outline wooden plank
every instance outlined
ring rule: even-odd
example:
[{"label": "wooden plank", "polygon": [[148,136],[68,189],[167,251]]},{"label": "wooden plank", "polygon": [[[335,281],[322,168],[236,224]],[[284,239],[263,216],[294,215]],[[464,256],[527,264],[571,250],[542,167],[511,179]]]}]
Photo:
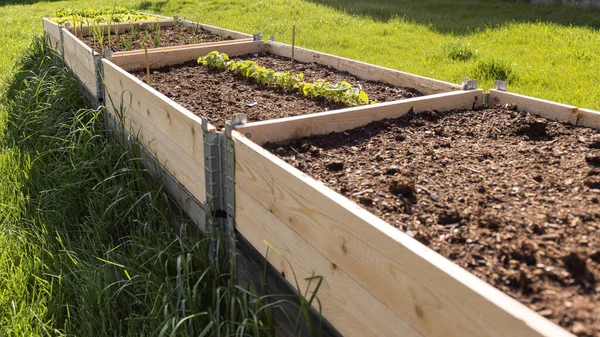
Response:
[{"label": "wooden plank", "polygon": [[[140,116],[132,107],[127,96],[126,92],[122,99],[124,102],[124,110],[121,117],[119,109],[108,104],[107,108],[116,118],[121,121],[127,131],[134,136],[137,137],[144,146],[166,169],[174,178],[181,182],[192,195],[202,203],[206,202],[206,194],[204,174],[204,167],[196,161],[184,151],[166,135],[149,122]],[[115,97],[119,97],[118,94],[107,89],[106,94]]]},{"label": "wooden plank", "polygon": [[43,28],[47,37],[48,37],[50,45],[53,49],[60,52],[61,51],[60,38],[60,26],[56,23],[46,18],[43,18]]},{"label": "wooden plank", "polygon": [[427,110],[471,109],[482,105],[483,90],[472,90],[445,93],[377,104],[313,114],[249,123],[235,128],[260,146],[268,141],[276,143],[288,141],[299,138],[313,135],[326,134],[333,132],[340,132],[365,125],[371,122],[388,118],[397,118],[411,111],[417,112]]},{"label": "wooden plank", "polygon": [[183,24],[189,27],[200,27],[216,35],[221,36],[230,37],[235,40],[253,38],[253,35],[248,34],[236,31],[226,29],[214,26],[199,23],[187,20],[180,20]]},{"label": "wooden plank", "polygon": [[[129,22],[113,23],[109,26],[112,33],[116,32],[118,28],[119,33],[126,32],[130,30],[131,25],[135,26],[136,31],[143,30],[148,28],[148,26],[153,26],[158,24],[163,27],[173,26],[173,19],[156,19],[158,20],[145,21]],[[87,36],[93,34],[94,29],[101,29],[107,35],[109,25],[106,23],[95,25],[84,25],[81,27],[73,27],[65,28],[70,32],[75,34],[75,29],[77,37],[83,36]]]},{"label": "wooden plank", "polygon": [[[282,277],[278,270],[273,267],[263,256],[239,231],[235,230],[236,238],[236,267],[238,286],[244,289],[255,289],[259,295],[268,295],[268,303],[278,303],[273,313],[275,336],[317,337],[343,337],[327,319],[321,316],[319,312],[311,306],[308,317],[300,309],[300,302],[295,287]],[[295,318],[300,319],[297,326]],[[310,320],[311,330],[307,325]],[[301,331],[297,327],[302,327]]]},{"label": "wooden plank", "polygon": [[[384,82],[392,85],[412,88],[416,89],[424,94],[434,94],[438,93],[458,90],[462,90],[462,86],[455,84],[408,73],[337,56],[303,48],[295,47],[295,60],[302,62],[314,62],[334,68],[341,71],[345,71],[363,79]],[[287,57],[291,57],[291,46],[289,45],[268,40],[265,44],[265,50],[273,54]]]},{"label": "wooden plank", "polygon": [[[242,42],[219,44],[220,45],[199,46],[188,48],[169,51],[162,51],[158,50],[148,53],[148,62],[151,69],[155,69],[171,65],[179,64],[195,60],[199,57],[207,54],[215,50],[226,53],[232,56],[260,52],[264,49],[262,41],[255,42]],[[145,69],[145,55],[143,54],[125,55],[115,55],[108,59],[127,71],[135,71]]]},{"label": "wooden plank", "polygon": [[510,104],[517,105],[518,110],[529,112],[552,120],[570,123],[574,125],[577,123],[578,109],[577,107],[523,95],[502,91],[494,89],[490,89],[489,94],[489,102],[490,106],[498,105],[503,106]]},{"label": "wooden plank", "polygon": [[[296,279],[302,292],[309,288],[309,283],[306,278],[316,275],[323,277],[323,282],[317,293],[322,307],[322,313],[338,330],[341,334],[347,337],[378,336],[421,336],[403,320],[398,317],[346,274],[340,270],[306,241],[262,206],[240,187],[236,185],[236,229],[257,249],[266,257],[268,247],[265,241],[278,250],[270,250],[268,260],[291,284],[296,284]],[[313,280],[309,297],[317,282]]]},{"label": "wooden plank", "polygon": [[[204,148],[191,140],[198,136],[202,137],[201,127],[202,119],[183,107],[149,86],[143,81],[135,77],[129,73],[109,62],[105,62],[106,66],[104,70],[104,82],[114,93],[127,92],[131,94],[136,111],[142,116],[156,126],[159,130],[167,135],[192,157],[193,157],[201,163],[205,162],[203,156],[196,153],[199,147]],[[210,125],[211,132],[215,132],[217,129]]]},{"label": "wooden plank", "polygon": [[83,84],[92,94],[96,95],[97,89],[94,53],[91,48],[86,45],[67,30],[63,28],[64,60],[67,65],[80,80]]},{"label": "wooden plank", "polygon": [[[186,49],[199,47],[218,46],[229,44],[234,44],[240,42],[247,42],[252,41],[251,37],[250,39],[232,40],[227,40],[215,42],[210,42],[204,43],[183,45],[177,46],[157,48],[152,48],[148,49],[148,53],[152,53],[166,51],[172,51],[182,49]],[[141,49],[125,51],[113,53],[113,56],[144,54],[145,56],[145,50]]]},{"label": "wooden plank", "polygon": [[157,14],[144,12],[139,12],[139,14],[143,15],[152,16],[161,19],[172,19],[171,17]]},{"label": "wooden plank", "polygon": [[[106,89],[106,104],[109,110],[118,117],[118,109],[122,104],[124,108],[124,124],[131,133],[140,137],[145,145],[167,169],[177,179],[201,202],[205,202],[206,197],[205,193],[203,132],[201,126],[201,119],[156,91],[139,80],[116,66],[107,60],[103,60],[105,91]],[[209,132],[215,132],[215,128],[210,126]]]},{"label": "wooden plank", "polygon": [[597,111],[589,109],[584,109],[580,108],[577,120],[576,125],[598,129],[600,129],[600,111]]},{"label": "wooden plank", "polygon": [[515,300],[476,277],[365,210],[358,205],[297,170],[234,131],[236,161],[235,172],[235,182],[242,189],[247,192],[262,206],[290,228],[397,315],[405,320],[424,336],[554,336],[572,336],[567,332]]}]

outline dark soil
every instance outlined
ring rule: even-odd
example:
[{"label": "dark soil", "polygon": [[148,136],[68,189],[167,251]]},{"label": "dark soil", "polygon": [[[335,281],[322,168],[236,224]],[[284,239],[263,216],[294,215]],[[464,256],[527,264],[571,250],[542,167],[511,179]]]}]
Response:
[{"label": "dark soil", "polygon": [[307,173],[366,208],[421,242],[575,334],[581,336],[600,336],[600,151],[600,134],[595,130],[556,123],[525,113],[496,108],[477,111],[428,112],[408,115],[398,119],[380,121],[350,131],[301,139],[285,146],[267,145],[268,149],[295,167]]},{"label": "dark soil", "polygon": [[[155,44],[156,30],[153,28],[145,30],[140,29],[136,29],[136,37],[132,39],[129,31],[123,31],[119,32],[118,37],[115,33],[111,33],[111,44],[110,49],[114,52],[142,49],[147,44],[148,49],[160,47],[165,47],[176,46],[209,42],[216,42],[224,39],[220,36],[212,33],[201,28],[193,28],[180,25],[175,26],[161,27],[160,32],[160,41],[158,46]],[[97,37],[90,35],[80,39],[98,53],[102,53]],[[108,35],[105,34],[103,44],[105,49],[108,48]],[[231,37],[226,36],[224,40],[231,40]]]},{"label": "dark soil", "polygon": [[[308,98],[294,92],[285,92],[280,89],[270,88],[247,80],[229,71],[222,71],[199,65],[194,61],[185,64],[152,71],[151,78],[153,87],[189,110],[203,117],[208,118],[209,122],[218,127],[223,127],[233,114],[245,112],[249,121],[258,121],[320,112],[348,107],[343,105],[328,103],[323,100]],[[331,82],[348,81],[355,87],[360,87],[369,95],[369,99],[381,102],[421,96],[416,90],[389,85],[378,82],[362,80],[348,73],[314,63],[295,63],[294,71],[304,73],[306,82],[322,78]],[[238,57],[244,60],[249,59],[269,68],[281,71],[291,70],[290,59],[268,54],[256,54]],[[144,81],[147,75],[143,71],[133,74]]]}]

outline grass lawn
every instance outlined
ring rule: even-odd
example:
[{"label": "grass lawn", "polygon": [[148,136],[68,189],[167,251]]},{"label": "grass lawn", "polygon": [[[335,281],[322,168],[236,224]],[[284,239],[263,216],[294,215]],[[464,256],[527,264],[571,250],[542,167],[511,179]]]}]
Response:
[{"label": "grass lawn", "polygon": [[[591,9],[541,5],[532,6],[519,1],[497,0],[451,1],[431,0],[413,1],[372,0],[263,0],[259,1],[237,0],[192,1],[188,0],[145,1],[119,1],[119,5],[170,15],[180,15],[198,21],[251,33],[261,31],[266,36],[274,35],[278,41],[290,43],[292,23],[296,23],[298,45],[426,76],[457,83],[464,77],[478,78],[481,87],[490,88],[494,79],[507,78],[509,91],[600,110],[600,71],[594,71],[600,67],[600,9]],[[0,7],[0,84],[15,57],[28,43],[30,35],[41,31],[40,17],[55,8],[112,5],[114,0],[41,2],[12,0],[26,4],[6,5]]]},{"label": "grass lawn", "polygon": [[[64,71],[51,65],[46,53],[39,48],[29,49],[33,36],[42,32],[40,17],[59,7],[112,6],[115,1],[68,1],[2,0],[0,10],[0,336],[59,335],[167,335],[202,334],[204,327],[225,332],[240,326],[235,323],[248,319],[242,326],[253,330],[253,335],[270,334],[267,314],[254,315],[259,302],[247,303],[253,298],[231,292],[221,270],[210,270],[206,257],[206,239],[189,235],[182,238],[171,231],[175,220],[159,186],[148,181],[135,156],[118,144],[113,146],[103,138],[97,110],[79,110],[85,104],[74,83]],[[118,5],[169,15],[181,15],[193,20],[251,33],[261,31],[266,36],[275,35],[277,40],[290,43],[292,24],[296,24],[298,45],[456,83],[466,76],[479,79],[482,87],[489,88],[494,79],[507,78],[510,91],[600,110],[600,10],[549,6],[532,6],[516,1],[480,0],[467,1],[349,0],[222,0],[202,1],[182,0],[140,1],[120,1]],[[210,312],[223,299],[233,306]],[[18,61],[26,54],[28,62]],[[207,276],[207,282],[195,283]]]}]

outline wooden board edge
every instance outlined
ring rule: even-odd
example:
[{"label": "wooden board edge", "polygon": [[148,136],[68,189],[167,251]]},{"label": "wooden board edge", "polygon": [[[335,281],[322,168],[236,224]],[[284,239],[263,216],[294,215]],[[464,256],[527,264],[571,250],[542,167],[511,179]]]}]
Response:
[{"label": "wooden board edge", "polygon": [[[330,66],[341,71],[346,71],[356,76],[369,80],[382,80],[374,78],[365,78],[365,74],[372,72],[384,73],[397,78],[399,82],[390,84],[413,88],[418,90],[425,94],[432,94],[449,91],[462,90],[462,86],[456,84],[405,72],[368,63],[321,52],[305,48],[295,47],[296,58],[301,62],[314,62]],[[291,57],[291,45],[273,41],[266,41],[265,48],[268,52],[282,56]],[[329,62],[322,62],[327,59]]]},{"label": "wooden board edge", "polygon": [[[440,301],[451,298],[448,302],[455,303],[449,314],[458,319],[468,312],[473,323],[463,324],[463,329],[474,329],[472,324],[479,324],[480,331],[472,335],[478,335],[482,332],[490,336],[514,335],[523,336],[567,336],[574,337],[570,333],[489,284],[403,233],[351,201],[289,165],[237,132],[232,132],[235,142],[252,151],[252,161],[262,160],[267,162],[268,170],[262,170],[261,174],[270,174],[269,169],[276,170],[281,176],[280,180],[270,175],[273,184],[287,182],[293,180],[300,181],[310,192],[295,190],[297,198],[319,195],[321,199],[326,200],[329,205],[320,204],[326,214],[332,211],[332,206],[338,209],[342,208],[351,218],[358,219],[367,226],[361,228],[354,227],[348,230],[360,246],[365,246],[366,242],[361,235],[373,236],[371,242],[376,242],[376,246],[369,246],[369,253],[360,257],[354,256],[355,261],[344,256],[357,247],[351,247],[353,240],[344,240],[340,252],[335,247],[321,246],[310,238],[303,237],[340,268],[345,271],[377,298],[385,303],[388,298],[380,296],[382,291],[393,291],[393,282],[390,289],[371,288],[370,282],[379,282],[380,276],[390,273],[395,274],[392,270],[373,269],[372,260],[388,259],[395,263],[404,264],[408,263],[414,268],[400,269],[411,273],[418,273],[428,270],[421,276],[428,276],[421,281],[435,282],[436,286],[427,288],[430,292],[436,292]],[[454,323],[436,319],[439,317],[427,317],[427,312],[415,304],[414,311],[409,310],[411,317],[405,317],[409,322],[421,324],[419,328],[412,326],[425,335],[431,335],[427,324],[423,325],[424,317],[439,324]],[[278,212],[277,204],[279,200],[276,196],[277,192],[273,190],[273,206],[263,205],[271,212]],[[285,215],[280,220],[289,225],[292,220]],[[401,253],[403,259],[411,258],[411,262],[394,257],[396,253]],[[412,282],[414,287],[422,286],[415,277]],[[239,161],[240,150],[236,147],[236,162]],[[402,297],[407,302],[411,302],[409,297]],[[401,312],[395,312],[404,319]],[[236,172],[236,185],[239,178]],[[344,226],[352,225],[345,221]],[[262,190],[270,188],[261,186]],[[312,214],[318,210],[311,209]],[[314,236],[312,239],[322,240]],[[356,228],[360,232],[353,232]]]},{"label": "wooden board edge", "polygon": [[[216,45],[202,46],[190,48],[184,48],[175,50],[159,51],[148,54],[150,68],[153,69],[179,64],[196,60],[200,56],[205,55],[214,50],[227,53],[232,56],[260,52],[263,50],[263,41],[236,41],[235,43],[231,43]],[[116,55],[108,59],[126,71],[135,71],[145,69],[145,53],[128,55]]]},{"label": "wooden board edge", "polygon": [[267,142],[278,143],[314,135],[326,134],[332,132],[340,132],[365,125],[375,121],[390,118],[397,118],[411,111],[416,112],[427,110],[442,110],[477,108],[483,103],[483,89],[464,91],[456,91],[395,101],[318,113],[249,123],[236,127],[236,130],[245,135],[257,144],[262,145]]},{"label": "wooden board edge", "polygon": [[[249,39],[227,40],[222,41],[192,44],[176,46],[156,48],[152,48],[148,49],[148,53],[150,54],[159,52],[172,51],[183,49],[187,49],[201,47],[215,46],[217,47],[223,45],[231,44],[241,42],[249,42],[253,41],[251,38]],[[145,54],[145,50],[141,49],[135,49],[137,50],[123,51],[113,53],[111,57],[115,57],[133,55]]]},{"label": "wooden board edge", "polygon": [[139,12],[139,14],[144,15],[158,17],[156,18],[168,19],[173,20],[173,18],[171,17],[158,14],[145,12]]},{"label": "wooden board edge", "polygon": [[[114,63],[109,59],[102,59],[103,66],[112,68],[115,71],[126,78],[137,83],[150,94],[155,96],[159,99],[178,112],[182,114],[186,117],[201,125],[202,123],[202,118],[194,114],[179,104],[153,88],[143,81],[137,78]],[[209,123],[208,124],[208,132],[215,132],[217,131],[216,127]]]},{"label": "wooden board edge", "polygon": [[196,22],[184,19],[185,20],[179,20],[189,27],[193,27],[198,25],[204,29],[214,34],[220,35],[223,32],[234,39],[254,38],[252,35],[237,31],[227,29],[206,24]]},{"label": "wooden board edge", "polygon": [[344,336],[389,336],[397,334],[403,336],[422,336],[352,279],[295,232],[252,198],[250,194],[236,185],[235,190],[236,202],[236,228],[271,264],[288,282],[295,284],[303,294],[312,283],[311,291],[307,291],[309,298],[313,293],[315,282],[305,279],[314,276],[322,277],[322,284],[316,294],[320,301],[313,304],[315,308],[321,307],[323,316]]},{"label": "wooden board edge", "polygon": [[93,58],[94,52],[91,47],[84,43],[77,37],[67,29],[65,28],[61,28],[63,31],[63,37],[67,37],[72,38],[75,42],[75,43],[80,45],[85,51],[91,55],[93,60]]},{"label": "wooden board edge", "polygon": [[[50,39],[50,44],[52,48],[57,51],[61,50],[62,46],[60,46],[61,42],[60,33],[61,27],[55,22],[47,18],[42,18],[42,24],[45,35]],[[51,42],[54,40],[54,43]]]},{"label": "wooden board edge", "polygon": [[580,108],[579,111],[576,125],[579,126],[588,127],[596,129],[600,129],[600,111],[593,110]]},{"label": "wooden board edge", "polygon": [[565,104],[514,93],[511,93],[494,89],[489,89],[489,102],[490,106],[501,105],[499,106],[516,105],[518,110],[524,111],[552,120],[570,123],[574,125],[577,123],[579,109],[575,106]]},{"label": "wooden board edge", "polygon": [[204,165],[204,158],[203,139],[201,135],[189,140],[194,150],[186,151],[185,145],[175,140],[158,125],[152,121],[145,118],[144,113],[139,111],[133,102],[136,97],[131,95],[122,94],[113,85],[106,85],[104,94],[110,99],[106,103],[107,111],[131,134],[137,138],[146,149],[150,153],[181,183],[186,190],[202,203],[206,202],[206,185]]}]

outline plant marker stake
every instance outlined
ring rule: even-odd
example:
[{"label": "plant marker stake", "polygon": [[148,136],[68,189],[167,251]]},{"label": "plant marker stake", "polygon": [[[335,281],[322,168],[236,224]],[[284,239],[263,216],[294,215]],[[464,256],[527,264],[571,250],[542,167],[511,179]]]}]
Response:
[{"label": "plant marker stake", "polygon": [[151,85],[151,80],[149,68],[148,55],[147,49],[147,45],[146,44],[144,45],[145,55],[146,66],[147,74],[147,84],[150,85]]},{"label": "plant marker stake", "polygon": [[291,62],[292,70],[294,66],[294,58],[295,40],[295,24],[293,25],[292,40],[292,47]]}]

